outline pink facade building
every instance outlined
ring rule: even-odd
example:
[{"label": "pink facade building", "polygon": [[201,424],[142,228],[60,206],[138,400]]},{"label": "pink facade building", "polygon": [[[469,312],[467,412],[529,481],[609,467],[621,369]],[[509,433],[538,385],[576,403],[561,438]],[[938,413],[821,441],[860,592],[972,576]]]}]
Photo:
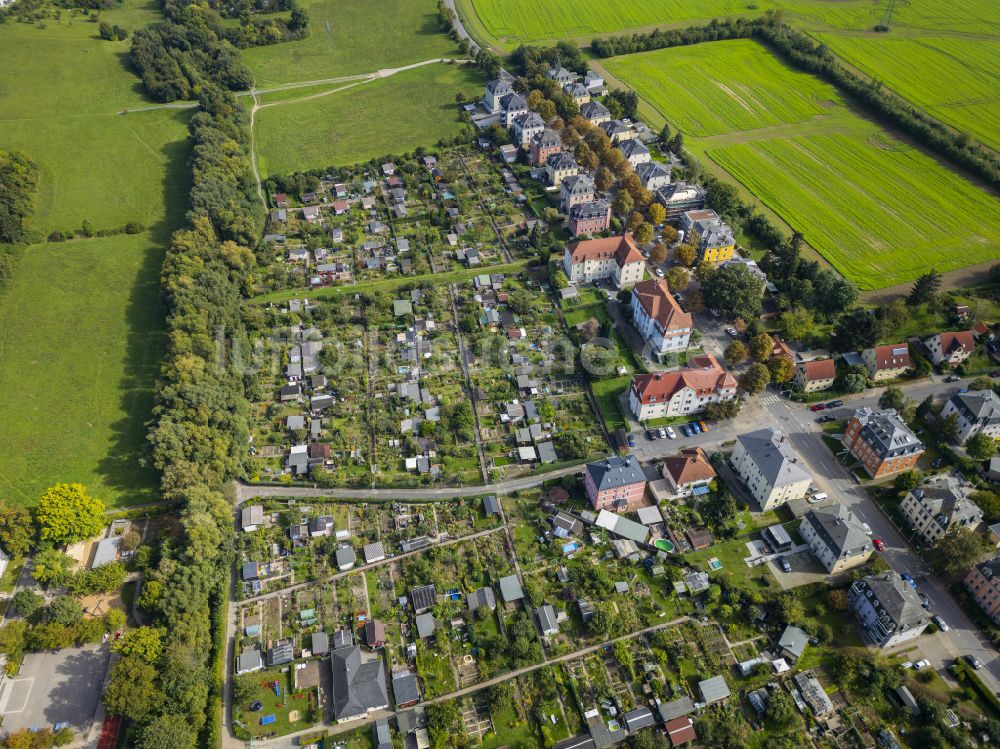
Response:
[{"label": "pink facade building", "polygon": [[640,506],[643,500],[647,481],[636,457],[629,455],[624,457],[613,456],[607,459],[593,462],[587,465],[584,477],[584,486],[588,499],[595,510],[629,510]]}]

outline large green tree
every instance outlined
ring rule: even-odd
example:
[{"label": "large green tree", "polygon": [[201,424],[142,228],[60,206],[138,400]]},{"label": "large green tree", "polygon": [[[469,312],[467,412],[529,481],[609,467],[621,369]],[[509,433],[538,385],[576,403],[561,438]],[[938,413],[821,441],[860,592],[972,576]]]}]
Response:
[{"label": "large green tree", "polygon": [[140,730],[137,745],[138,749],[194,749],[197,743],[197,735],[190,725],[185,716],[167,713],[155,718]]},{"label": "large green tree", "polygon": [[932,557],[939,568],[949,575],[957,576],[966,573],[983,555],[987,549],[987,543],[982,536],[965,526],[952,526],[937,541],[932,549]]},{"label": "large green tree", "polygon": [[142,720],[156,714],[164,703],[164,696],[156,684],[157,672],[156,667],[135,656],[122,658],[112,670],[111,680],[102,697],[105,706],[110,713],[123,716],[132,720]]},{"label": "large green tree", "polygon": [[739,378],[739,386],[748,393],[754,395],[764,390],[770,381],[771,377],[770,371],[765,365],[758,363],[753,363],[747,369]]},{"label": "large green tree", "polygon": [[997,444],[995,440],[982,432],[978,432],[966,441],[966,450],[969,456],[975,460],[980,461],[988,460],[997,455]]},{"label": "large green tree", "polygon": [[37,510],[37,516],[41,539],[57,545],[63,545],[97,536],[105,526],[104,512],[106,507],[102,501],[87,494],[83,485],[76,483],[69,484],[59,483],[43,492]]},{"label": "large green tree", "polygon": [[0,548],[12,555],[26,555],[32,547],[34,538],[34,526],[29,512],[24,507],[9,507],[5,506],[0,509]]},{"label": "large green tree", "polygon": [[718,310],[727,318],[739,318],[749,321],[757,318],[760,314],[764,284],[763,280],[754,274],[743,264],[733,264],[718,269],[712,272],[703,284],[702,289],[705,304],[708,308]]}]

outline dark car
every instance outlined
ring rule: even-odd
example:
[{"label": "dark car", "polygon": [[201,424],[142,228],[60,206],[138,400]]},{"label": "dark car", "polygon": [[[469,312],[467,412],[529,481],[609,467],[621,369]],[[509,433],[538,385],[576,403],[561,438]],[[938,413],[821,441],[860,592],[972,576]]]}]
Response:
[{"label": "dark car", "polygon": [[776,558],[777,563],[781,566],[782,570],[787,573],[792,571],[791,565],[783,555]]},{"label": "dark car", "polygon": [[827,414],[817,418],[817,422],[822,424],[825,423],[836,421],[837,417],[831,414]]},{"label": "dark car", "polygon": [[940,458],[935,458],[931,463],[931,467],[935,469],[941,467],[942,464],[943,466],[943,459],[939,457]]},{"label": "dark car", "polygon": [[982,668],[983,664],[976,656],[970,654],[962,657],[974,670],[978,670]]},{"label": "dark car", "polygon": [[816,412],[821,411],[826,409],[828,407],[824,404],[816,404],[810,407],[810,411]]},{"label": "dark car", "polygon": [[631,447],[635,447],[636,445],[636,441],[633,435],[628,433],[627,437],[627,441],[629,446]]},{"label": "dark car", "polygon": [[843,400],[835,400],[825,404],[827,409],[837,408],[843,405]]},{"label": "dark car", "polygon": [[652,440],[656,440],[659,436],[657,431],[653,429],[646,429],[646,435],[647,439]]},{"label": "dark car", "polygon": [[996,378],[1000,378],[1000,370],[996,370],[990,373],[990,377]]},{"label": "dark car", "polygon": [[943,382],[949,383],[956,382],[960,380],[960,376],[954,374],[945,377]]}]

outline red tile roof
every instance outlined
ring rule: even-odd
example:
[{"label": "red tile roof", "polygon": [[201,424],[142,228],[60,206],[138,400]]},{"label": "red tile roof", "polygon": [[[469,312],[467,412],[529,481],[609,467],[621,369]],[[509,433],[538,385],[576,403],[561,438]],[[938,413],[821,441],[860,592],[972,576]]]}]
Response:
[{"label": "red tile roof", "polygon": [[909,346],[905,343],[876,346],[874,349],[876,370],[909,368],[910,364]]},{"label": "red tile roof", "polygon": [[792,359],[792,351],[782,339],[774,335],[773,340],[772,356],[786,356]]},{"label": "red tile roof", "polygon": [[687,717],[680,717],[667,722],[665,726],[667,732],[673,746],[678,746],[695,740],[697,736],[691,719]]},{"label": "red tile roof", "polygon": [[642,404],[667,400],[685,387],[689,387],[701,394],[706,394],[714,390],[731,389],[736,387],[737,383],[734,377],[722,369],[714,358],[708,355],[712,365],[704,368],[670,372],[634,375],[632,387]]},{"label": "red tile roof", "polygon": [[818,359],[800,363],[804,371],[806,380],[810,382],[821,380],[834,379],[836,375],[835,362],[831,357],[824,359]]},{"label": "red tile roof", "polygon": [[678,454],[669,456],[664,459],[663,468],[665,474],[669,474],[677,486],[698,481],[710,480],[716,477],[716,473],[709,462],[705,453],[701,447],[683,448]]},{"label": "red tile roof", "polygon": [[941,346],[942,352],[950,352],[961,348],[969,352],[973,351],[975,346],[972,333],[969,331],[959,331],[957,332],[943,332],[939,334],[941,342]]},{"label": "red tile roof", "polygon": [[628,263],[644,261],[631,235],[627,233],[620,236],[584,240],[573,242],[567,245],[573,264],[591,260],[613,257],[620,268]]},{"label": "red tile roof", "polygon": [[637,299],[650,318],[657,320],[665,331],[683,328],[691,329],[693,323],[691,314],[683,311],[671,294],[665,279],[650,279],[636,284],[633,289],[633,294]]}]

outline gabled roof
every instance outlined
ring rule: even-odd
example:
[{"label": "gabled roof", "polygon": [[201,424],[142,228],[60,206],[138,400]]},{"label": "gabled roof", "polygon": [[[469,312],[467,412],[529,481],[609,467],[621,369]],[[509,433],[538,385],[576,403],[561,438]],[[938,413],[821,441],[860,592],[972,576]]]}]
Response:
[{"label": "gabled roof", "polygon": [[575,241],[567,244],[566,249],[570,254],[571,262],[576,263],[613,257],[619,267],[635,262],[642,263],[644,259],[638,249],[631,235],[627,233],[623,235]]},{"label": "gabled roof", "polygon": [[597,491],[622,487],[638,483],[645,483],[646,479],[637,459],[632,454],[623,457],[613,456],[603,460],[588,463],[586,469]]},{"label": "gabled roof", "polygon": [[546,160],[546,166],[555,171],[562,171],[572,169],[577,169],[578,165],[574,157],[569,153],[560,151],[556,153],[550,154]]},{"label": "gabled roof", "polygon": [[797,462],[797,458],[781,432],[769,427],[768,427],[736,437],[751,459],[772,487],[796,483],[810,479],[810,474]]},{"label": "gabled roof", "polygon": [[910,360],[909,347],[905,342],[898,344],[894,344],[877,346],[869,350],[874,353],[875,369],[877,371],[903,369],[910,367]]},{"label": "gabled roof", "polygon": [[878,411],[865,407],[856,410],[854,416],[861,424],[860,437],[866,443],[883,459],[891,458],[923,451],[924,447],[922,443],[914,434],[894,409]]},{"label": "gabled roof", "polygon": [[633,377],[632,388],[636,396],[642,404],[666,401],[685,388],[690,388],[700,395],[706,395],[712,392],[732,390],[737,387],[736,379],[720,367],[714,357],[709,354],[704,357],[709,366],[670,372],[637,374]]},{"label": "gabled roof", "polygon": [[817,359],[798,363],[795,368],[803,373],[806,381],[809,382],[834,379],[836,375],[835,361],[831,358]]},{"label": "gabled roof", "polygon": [[967,420],[980,425],[988,425],[1000,422],[1000,397],[991,389],[982,390],[956,394],[950,400]]},{"label": "gabled roof", "polygon": [[496,605],[495,595],[491,587],[487,586],[475,591],[467,596],[467,603],[468,607],[471,611],[475,611],[483,607],[487,607],[491,610],[495,609]]},{"label": "gabled roof", "polygon": [[810,510],[805,515],[803,521],[809,523],[828,550],[838,559],[851,557],[871,551],[870,541],[861,523],[850,509],[842,503],[823,508]]},{"label": "gabled roof", "polygon": [[398,705],[405,705],[419,700],[419,693],[416,675],[408,670],[393,673],[392,678],[392,687],[395,703]]},{"label": "gabled roof", "polygon": [[638,282],[633,288],[632,296],[638,302],[649,317],[658,322],[664,331],[680,328],[686,328],[690,330],[692,326],[692,317],[690,313],[683,311],[670,293],[668,283],[663,279],[656,278]]},{"label": "gabled roof", "polygon": [[702,481],[706,481],[716,478],[716,473],[707,458],[705,451],[700,447],[683,448],[678,454],[667,456],[664,460],[663,467],[677,486]]},{"label": "gabled roof", "polygon": [[957,331],[955,332],[944,332],[937,334],[940,339],[942,352],[946,354],[958,351],[965,351],[969,352],[973,351],[975,347],[974,338],[971,331]]},{"label": "gabled roof", "polygon": [[802,655],[808,642],[809,636],[805,631],[798,627],[793,625],[787,625],[779,640],[778,645],[779,649],[797,659]]},{"label": "gabled roof", "polygon": [[384,665],[382,657],[362,663],[360,647],[355,646],[340,648],[331,652],[332,689],[334,716],[338,721],[365,715],[371,710],[386,707],[389,702],[386,689]]},{"label": "gabled roof", "polygon": [[524,597],[523,591],[517,576],[511,575],[499,579],[498,583],[503,600],[508,603],[523,599]]},{"label": "gabled roof", "polygon": [[419,586],[411,590],[410,595],[411,602],[415,609],[419,611],[433,607],[437,600],[437,594],[435,584],[428,584],[430,585]]}]

